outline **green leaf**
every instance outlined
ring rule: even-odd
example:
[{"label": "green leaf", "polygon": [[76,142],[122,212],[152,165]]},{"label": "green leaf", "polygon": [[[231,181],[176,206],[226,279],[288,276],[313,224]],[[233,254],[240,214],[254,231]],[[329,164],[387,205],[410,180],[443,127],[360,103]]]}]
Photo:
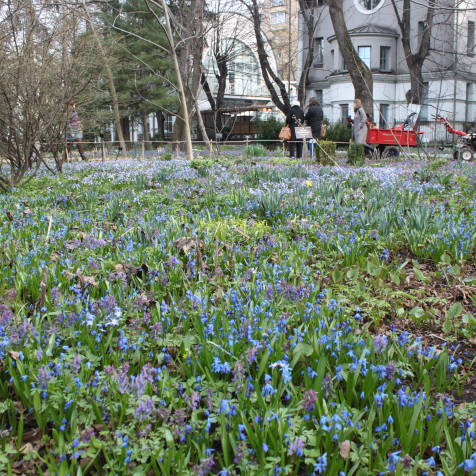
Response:
[{"label": "green leaf", "polygon": [[346,274],[346,277],[351,280],[357,279],[359,276],[359,270],[355,268],[351,268],[353,269],[348,270]]},{"label": "green leaf", "polygon": [[447,313],[447,319],[451,320],[459,316],[463,313],[464,309],[462,304],[459,302],[455,302],[457,303],[452,304],[448,310]]},{"label": "green leaf", "polygon": [[292,366],[293,366],[300,360],[302,356],[308,357],[312,355],[314,349],[311,345],[303,343],[298,343],[294,349],[293,354],[293,361]]},{"label": "green leaf", "polygon": [[413,271],[416,277],[419,281],[423,282],[427,281],[427,279],[422,271],[415,267],[414,266]]},{"label": "green leaf", "polygon": [[372,276],[377,276],[379,273],[381,269],[381,266],[377,265],[374,263],[370,261],[368,261],[367,264],[367,272]]},{"label": "green leaf", "polygon": [[421,319],[425,314],[425,312],[422,307],[416,306],[412,308],[409,314],[410,316],[411,317],[415,319]]}]

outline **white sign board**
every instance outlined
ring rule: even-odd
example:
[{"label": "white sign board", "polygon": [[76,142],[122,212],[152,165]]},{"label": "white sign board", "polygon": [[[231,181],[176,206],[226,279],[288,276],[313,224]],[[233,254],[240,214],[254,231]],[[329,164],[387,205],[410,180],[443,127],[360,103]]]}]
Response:
[{"label": "white sign board", "polygon": [[297,139],[312,139],[313,137],[311,127],[295,127],[295,134]]}]

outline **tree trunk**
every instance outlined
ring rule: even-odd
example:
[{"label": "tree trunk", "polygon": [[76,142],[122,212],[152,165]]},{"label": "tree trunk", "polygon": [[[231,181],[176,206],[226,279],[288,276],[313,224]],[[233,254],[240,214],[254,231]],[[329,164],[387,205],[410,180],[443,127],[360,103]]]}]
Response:
[{"label": "tree trunk", "polygon": [[165,138],[165,117],[162,111],[158,111],[157,113],[156,111],[156,116],[158,128],[158,138],[163,141]]},{"label": "tree trunk", "polygon": [[250,13],[253,24],[256,39],[257,51],[263,79],[270,94],[273,102],[284,114],[288,114],[290,107],[290,98],[285,84],[272,69],[269,63],[262,31],[262,25],[261,14],[258,2],[258,0],[250,0],[251,4],[245,0],[241,0],[242,4],[247,8]]},{"label": "tree trunk", "polygon": [[212,144],[208,137],[208,135],[206,129],[201,112],[199,108],[198,101],[196,97],[195,101],[195,105],[197,118],[200,131],[202,136],[202,140],[207,144],[209,151],[210,155],[212,152]]},{"label": "tree trunk", "polygon": [[328,0],[329,11],[339,47],[350,75],[355,91],[355,97],[361,99],[363,107],[368,114],[372,114],[373,110],[373,82],[372,73],[359,57],[352,43],[345,21],[343,10],[343,0]]},{"label": "tree trunk", "polygon": [[301,72],[297,89],[298,101],[303,105],[305,100],[306,92],[306,87],[308,80],[309,72],[311,68],[314,57],[314,36],[320,16],[316,20],[315,15],[315,8],[313,7],[309,8],[307,4],[306,0],[299,0],[299,5],[306,33],[307,42],[306,49],[306,55]]},{"label": "tree trunk", "polygon": [[144,112],[143,113],[142,121],[143,125],[143,135],[144,147],[146,150],[150,150],[151,146],[150,139],[150,133],[149,128],[148,113]]},{"label": "tree trunk", "polygon": [[83,9],[85,13],[87,21],[104,62],[103,64],[105,69],[108,80],[112,106],[113,110],[117,133],[121,149],[122,149],[123,153],[127,150],[121,125],[121,119],[119,109],[119,103],[113,75],[108,56],[104,48],[101,40],[93,22],[90,17],[88,9],[84,0],[83,1]]},{"label": "tree trunk", "polygon": [[168,40],[177,78],[177,87],[180,99],[180,107],[181,115],[177,117],[177,121],[181,119],[181,126],[186,148],[187,159],[192,160],[193,158],[193,153],[191,132],[190,123],[189,110],[187,101],[187,97],[184,85],[177,53],[174,36],[171,25],[168,7],[165,0],[161,0],[162,6],[164,11],[165,29]]}]

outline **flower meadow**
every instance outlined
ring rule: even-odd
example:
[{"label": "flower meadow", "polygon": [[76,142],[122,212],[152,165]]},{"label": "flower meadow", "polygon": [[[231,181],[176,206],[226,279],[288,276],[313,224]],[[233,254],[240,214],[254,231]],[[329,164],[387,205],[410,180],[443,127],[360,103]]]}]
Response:
[{"label": "flower meadow", "polygon": [[123,160],[114,162],[66,164],[64,174],[53,178],[45,170],[23,187],[0,198],[0,474],[69,475],[461,475],[476,475],[476,405],[473,394],[463,398],[474,373],[476,321],[476,270],[474,266],[476,229],[476,168],[475,164],[399,162],[378,167],[326,167],[282,159],[223,158],[215,160]]}]

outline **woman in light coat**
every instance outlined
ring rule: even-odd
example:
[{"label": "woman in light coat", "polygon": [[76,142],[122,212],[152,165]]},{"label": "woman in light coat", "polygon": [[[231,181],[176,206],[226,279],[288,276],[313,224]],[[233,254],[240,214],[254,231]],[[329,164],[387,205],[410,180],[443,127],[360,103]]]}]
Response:
[{"label": "woman in light coat", "polygon": [[362,106],[361,100],[357,97],[354,101],[354,114],[353,125],[352,138],[355,143],[366,144],[366,139],[368,130],[367,121],[367,115],[365,111]]}]

